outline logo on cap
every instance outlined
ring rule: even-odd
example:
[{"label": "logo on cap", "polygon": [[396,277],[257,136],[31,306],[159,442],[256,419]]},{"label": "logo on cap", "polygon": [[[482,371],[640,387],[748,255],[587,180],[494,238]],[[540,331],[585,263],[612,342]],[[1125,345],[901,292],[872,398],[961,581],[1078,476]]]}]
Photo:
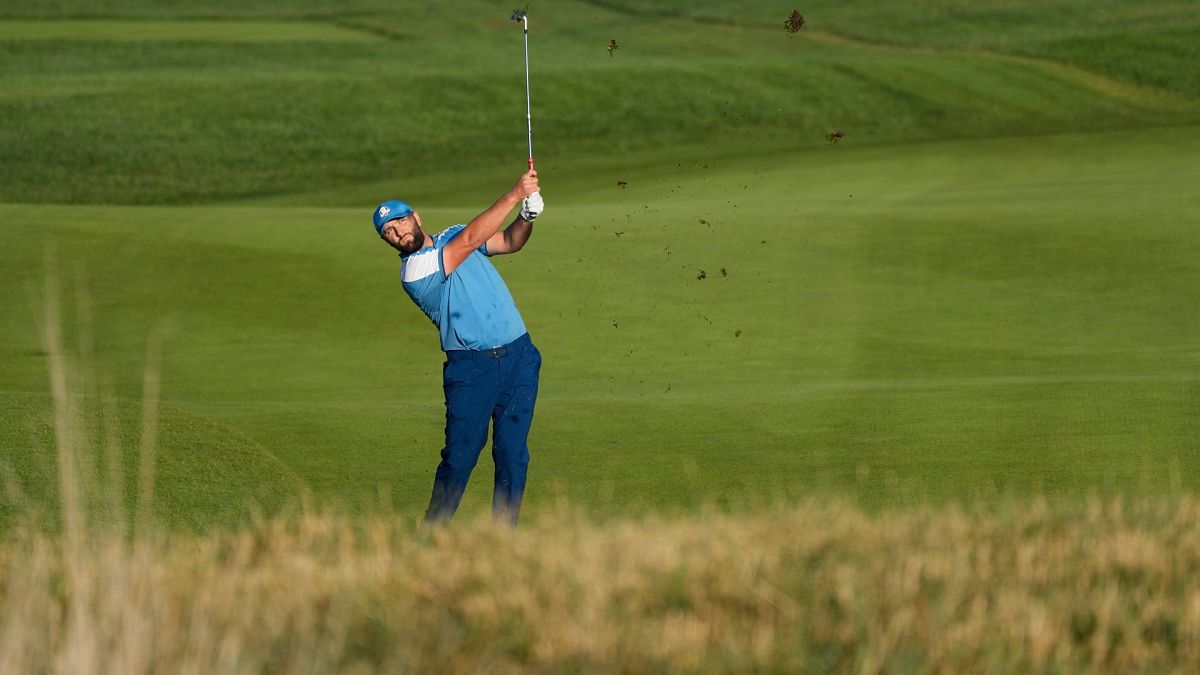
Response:
[{"label": "logo on cap", "polygon": [[390,212],[390,208],[385,205],[380,207],[379,212],[380,217],[386,217]]}]

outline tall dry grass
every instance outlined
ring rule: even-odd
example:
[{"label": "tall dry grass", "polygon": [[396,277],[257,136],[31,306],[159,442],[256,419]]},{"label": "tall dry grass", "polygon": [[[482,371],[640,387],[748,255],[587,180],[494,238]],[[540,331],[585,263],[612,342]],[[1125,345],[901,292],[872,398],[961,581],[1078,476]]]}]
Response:
[{"label": "tall dry grass", "polygon": [[[974,507],[916,508],[871,514],[847,502],[814,501],[753,512],[595,521],[567,509],[535,519],[514,532],[483,521],[459,523],[447,530],[421,530],[408,518],[385,514],[360,516],[301,510],[238,530],[201,535],[166,532],[153,527],[151,460],[142,462],[136,528],[91,517],[80,470],[91,450],[77,424],[55,311],[47,310],[47,343],[55,397],[64,527],[50,532],[32,526],[10,532],[0,543],[0,673],[138,674],[627,672],[1054,673],[1200,673],[1200,499],[1190,496],[1130,500],[1006,503]],[[142,448],[153,445],[153,425],[146,425]],[[154,396],[156,374],[147,374],[148,399]]]},{"label": "tall dry grass", "polygon": [[949,673],[982,672],[1200,672],[1200,500],[1183,498],[1053,506],[1038,502],[1005,510],[915,510],[869,515],[847,504],[814,502],[752,514],[597,522],[571,515],[546,516],[512,533],[478,521],[435,532],[418,532],[407,518],[309,513],[266,521],[241,531],[206,535],[145,534],[131,541],[110,531],[87,532],[75,550],[68,536],[23,532],[0,545],[0,673],[732,672]]}]

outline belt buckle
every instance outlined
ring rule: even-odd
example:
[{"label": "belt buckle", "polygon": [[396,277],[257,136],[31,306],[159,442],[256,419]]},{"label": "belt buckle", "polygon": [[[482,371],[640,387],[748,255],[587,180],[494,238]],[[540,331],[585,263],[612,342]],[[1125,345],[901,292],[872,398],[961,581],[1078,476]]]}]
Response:
[{"label": "belt buckle", "polygon": [[504,347],[502,346],[500,347],[495,347],[490,350],[492,358],[500,358],[504,353]]}]

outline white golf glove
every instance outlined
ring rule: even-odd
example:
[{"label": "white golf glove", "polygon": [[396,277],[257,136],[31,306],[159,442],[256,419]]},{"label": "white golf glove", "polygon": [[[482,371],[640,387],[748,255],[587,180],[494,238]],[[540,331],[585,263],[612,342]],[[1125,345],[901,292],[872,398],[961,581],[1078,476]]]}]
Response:
[{"label": "white golf glove", "polygon": [[535,192],[526,197],[523,201],[521,210],[519,216],[523,219],[532,223],[542,212],[544,208],[544,203],[539,191]]}]

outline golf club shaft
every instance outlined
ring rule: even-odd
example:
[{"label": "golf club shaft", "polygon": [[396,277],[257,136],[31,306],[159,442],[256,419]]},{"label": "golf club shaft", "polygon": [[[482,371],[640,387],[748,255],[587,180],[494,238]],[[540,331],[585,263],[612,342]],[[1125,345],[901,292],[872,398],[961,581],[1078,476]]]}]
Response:
[{"label": "golf club shaft", "polygon": [[529,61],[528,40],[528,32],[527,17],[522,15],[522,22],[524,33],[525,61],[525,74],[527,113],[528,147],[528,165],[530,170],[533,170],[534,163],[532,145],[532,133],[531,110]]}]

